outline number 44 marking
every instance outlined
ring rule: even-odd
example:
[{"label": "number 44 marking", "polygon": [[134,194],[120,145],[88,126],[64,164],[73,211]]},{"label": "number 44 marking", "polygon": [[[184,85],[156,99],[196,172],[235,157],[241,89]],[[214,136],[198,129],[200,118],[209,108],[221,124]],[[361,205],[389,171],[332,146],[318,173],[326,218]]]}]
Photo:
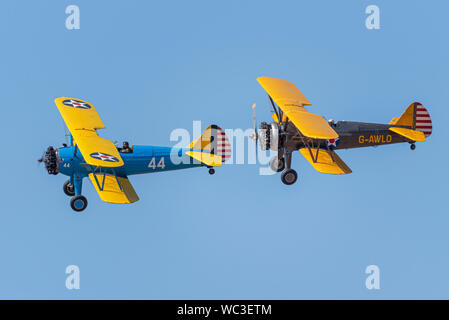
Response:
[{"label": "number 44 marking", "polygon": [[148,165],[148,168],[156,169],[157,168],[155,167],[159,168],[164,169],[165,167],[164,157],[161,157],[161,158],[156,166],[156,159],[157,158],[153,157]]}]

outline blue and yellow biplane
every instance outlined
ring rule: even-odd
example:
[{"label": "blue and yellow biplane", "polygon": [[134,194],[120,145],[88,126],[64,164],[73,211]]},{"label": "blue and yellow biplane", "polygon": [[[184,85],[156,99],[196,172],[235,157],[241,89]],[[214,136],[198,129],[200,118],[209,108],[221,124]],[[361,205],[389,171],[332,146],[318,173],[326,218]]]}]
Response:
[{"label": "blue and yellow biplane", "polygon": [[135,145],[131,147],[125,142],[122,148],[118,148],[112,141],[101,138],[96,131],[105,127],[93,105],[83,100],[65,97],[55,99],[55,102],[70,132],[70,147],[66,144],[60,148],[48,147],[44,155],[39,161],[44,163],[49,174],[55,175],[60,173],[70,177],[63,185],[64,193],[72,197],[70,203],[72,209],[78,212],[84,210],[87,206],[87,200],[82,194],[82,182],[84,177],[89,177],[101,199],[106,202],[123,204],[137,202],[139,198],[136,193],[128,178],[130,175],[182,169],[203,166],[209,168],[209,174],[214,174],[214,167],[219,167],[224,162],[231,157],[231,146],[223,130],[216,125],[209,126],[202,134],[199,139],[193,141],[185,148],[146,146]]}]

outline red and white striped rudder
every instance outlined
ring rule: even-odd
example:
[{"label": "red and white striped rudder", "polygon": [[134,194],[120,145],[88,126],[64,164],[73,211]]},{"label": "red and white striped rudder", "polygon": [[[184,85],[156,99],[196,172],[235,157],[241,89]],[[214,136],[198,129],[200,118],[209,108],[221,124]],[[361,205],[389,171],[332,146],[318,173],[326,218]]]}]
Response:
[{"label": "red and white striped rudder", "polygon": [[415,130],[423,132],[426,138],[431,135],[432,131],[432,123],[430,115],[426,108],[420,103],[417,102],[416,105],[415,126]]},{"label": "red and white striped rudder", "polygon": [[224,162],[231,158],[232,154],[231,149],[231,145],[223,130],[219,126],[215,125],[209,125],[204,131],[199,138],[191,142],[188,147],[192,149],[200,150],[204,151],[208,151],[212,154],[214,154],[222,157],[222,162]]},{"label": "red and white striped rudder", "polygon": [[214,153],[222,157],[222,162],[224,162],[231,158],[232,153],[231,150],[231,145],[225,133],[220,127],[216,125],[211,125],[212,131],[212,142]]}]

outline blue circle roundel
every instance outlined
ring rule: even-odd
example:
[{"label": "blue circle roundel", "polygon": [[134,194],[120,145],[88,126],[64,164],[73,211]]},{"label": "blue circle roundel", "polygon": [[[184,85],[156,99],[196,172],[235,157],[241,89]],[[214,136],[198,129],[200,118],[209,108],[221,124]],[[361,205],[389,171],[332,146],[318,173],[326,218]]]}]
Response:
[{"label": "blue circle roundel", "polygon": [[118,161],[120,160],[115,157],[104,153],[96,152],[90,154],[90,157],[103,161],[110,162],[120,162]]},{"label": "blue circle roundel", "polygon": [[81,101],[73,99],[67,99],[69,100],[64,100],[62,103],[67,106],[82,109],[90,109],[91,107],[88,103]]}]

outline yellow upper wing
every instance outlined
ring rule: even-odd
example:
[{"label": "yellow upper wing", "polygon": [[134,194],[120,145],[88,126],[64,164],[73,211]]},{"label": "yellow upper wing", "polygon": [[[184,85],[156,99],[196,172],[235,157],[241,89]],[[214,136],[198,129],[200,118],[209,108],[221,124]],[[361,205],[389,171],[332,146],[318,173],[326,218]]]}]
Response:
[{"label": "yellow upper wing", "polygon": [[307,159],[318,172],[329,174],[348,174],[352,172],[352,171],[340,158],[335,152],[326,150],[320,149],[318,153],[318,157],[316,156],[317,152],[317,148],[309,148],[311,149],[303,148],[299,150],[303,156]]},{"label": "yellow upper wing", "polygon": [[98,136],[96,130],[101,129],[105,127],[97,112],[93,105],[83,100],[65,97],[61,97],[54,100],[75,142],[83,156],[86,163],[97,166],[108,167],[119,167],[124,164],[117,149],[112,141],[104,139]]},{"label": "yellow upper wing", "polygon": [[261,76],[263,77],[256,78],[261,85],[267,92],[270,96],[281,108],[291,106],[300,107],[304,105],[312,105],[294,84],[288,81],[276,78]]},{"label": "yellow upper wing", "polygon": [[[96,179],[93,173],[89,173],[89,177],[91,181],[99,195],[102,201],[113,203],[122,203],[120,204],[132,203],[138,201],[139,199],[134,189],[129,181],[127,177],[117,177],[117,178],[113,175],[107,174],[105,176],[102,174],[96,174]],[[120,183],[120,186],[117,182],[117,179]]]},{"label": "yellow upper wing", "polygon": [[259,77],[257,80],[283,112],[304,136],[319,139],[331,139],[338,138],[338,134],[331,128],[325,119],[320,116],[308,112],[304,107],[304,105],[310,105],[310,103],[294,84],[284,80],[270,77]]}]

